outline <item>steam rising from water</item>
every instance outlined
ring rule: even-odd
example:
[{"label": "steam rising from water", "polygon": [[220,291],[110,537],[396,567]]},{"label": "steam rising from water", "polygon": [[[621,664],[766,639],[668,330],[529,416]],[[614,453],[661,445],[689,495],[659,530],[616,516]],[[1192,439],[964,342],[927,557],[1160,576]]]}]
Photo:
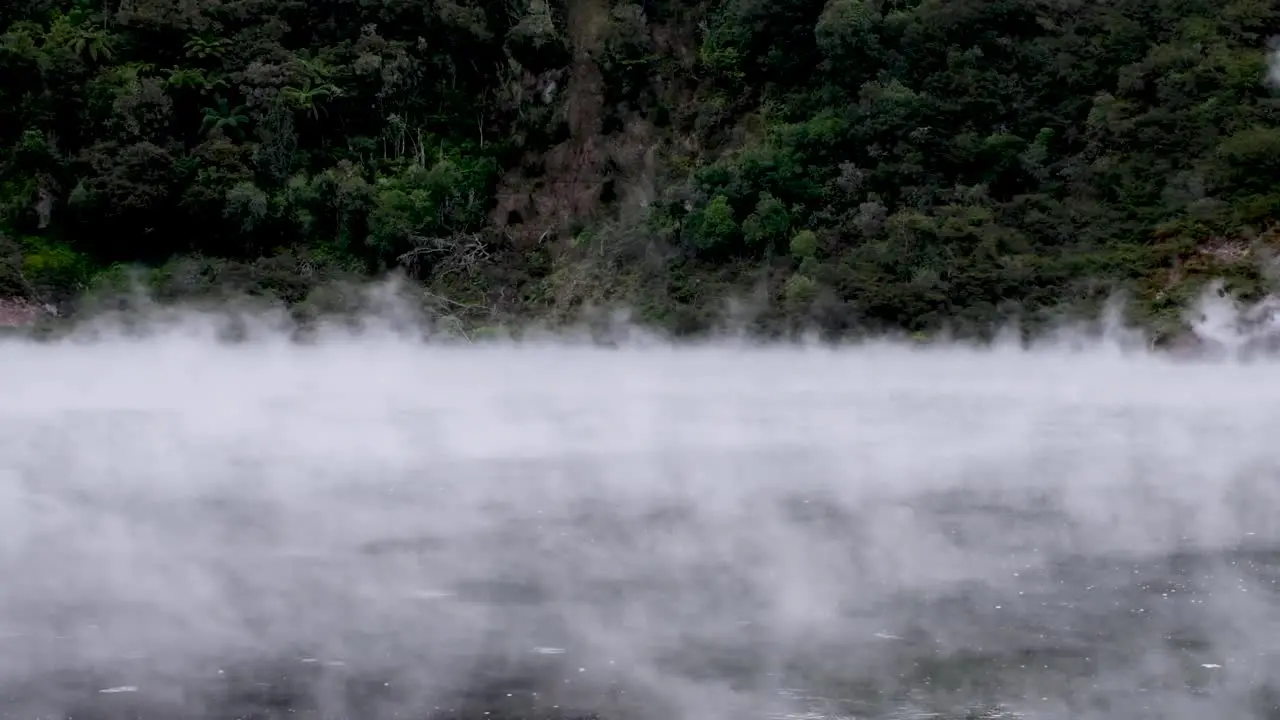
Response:
[{"label": "steam rising from water", "polygon": [[1274,363],[1180,362],[1102,345],[1083,351],[869,345],[847,349],[647,346],[612,350],[550,345],[427,346],[388,334],[332,335],[305,347],[269,336],[233,345],[177,330],[149,337],[0,343],[0,717],[244,717],[295,716],[389,718],[596,713],[613,718],[738,718],[803,713],[868,716],[989,704],[1040,717],[1241,717],[1270,710],[1267,680],[1278,676],[1276,607],[1280,386]]}]

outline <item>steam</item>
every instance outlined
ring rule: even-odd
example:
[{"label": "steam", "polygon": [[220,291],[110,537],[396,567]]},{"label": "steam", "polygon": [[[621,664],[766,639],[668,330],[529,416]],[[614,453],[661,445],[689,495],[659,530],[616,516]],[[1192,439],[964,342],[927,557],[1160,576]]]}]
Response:
[{"label": "steam", "polygon": [[1276,88],[1280,87],[1280,37],[1271,37],[1268,42],[1267,65],[1267,82],[1271,87]]},{"label": "steam", "polygon": [[454,717],[471,712],[685,719],[823,715],[884,716],[904,706],[945,711],[985,702],[1043,718],[1248,716],[1274,676],[1279,486],[1280,387],[1271,361],[1240,362],[1263,316],[1205,307],[1206,340],[1226,349],[1216,358],[1177,361],[1148,351],[1113,321],[1102,340],[988,347],[869,343],[847,348],[753,347],[744,342],[681,347],[649,340],[612,349],[552,342],[424,343],[386,324],[357,331],[329,329],[302,345],[262,320],[238,344],[220,341],[217,323],[186,314],[141,335],[102,324],[56,342],[0,342],[0,693],[16,718],[141,712],[177,717],[229,717],[284,699],[316,717]]}]

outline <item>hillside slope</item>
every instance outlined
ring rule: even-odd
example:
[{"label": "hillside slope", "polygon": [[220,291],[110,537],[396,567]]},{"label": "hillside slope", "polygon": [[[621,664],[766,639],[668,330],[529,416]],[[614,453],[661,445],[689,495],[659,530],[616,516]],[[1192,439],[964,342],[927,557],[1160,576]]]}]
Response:
[{"label": "hillside slope", "polygon": [[123,266],[142,265],[155,295],[170,299],[232,289],[281,298],[304,316],[348,303],[335,284],[400,268],[427,288],[425,296],[471,324],[572,317],[586,307],[628,304],[644,319],[685,334],[708,328],[730,296],[757,302],[759,328],[774,331],[814,324],[833,334],[865,329],[978,333],[1015,314],[1033,324],[1067,308],[1092,308],[1119,290],[1137,299],[1135,314],[1163,335],[1177,332],[1180,310],[1207,278],[1221,277],[1240,298],[1262,295],[1280,209],[1280,115],[1268,78],[1268,46],[1280,9],[1265,0],[722,0],[703,2],[592,0],[17,0],[0,12],[0,296],[69,306],[84,293],[120,285]]}]

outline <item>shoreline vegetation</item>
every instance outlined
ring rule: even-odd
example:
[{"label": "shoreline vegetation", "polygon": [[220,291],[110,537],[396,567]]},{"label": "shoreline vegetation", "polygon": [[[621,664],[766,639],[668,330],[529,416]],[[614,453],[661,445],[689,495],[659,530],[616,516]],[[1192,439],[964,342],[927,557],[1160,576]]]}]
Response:
[{"label": "shoreline vegetation", "polygon": [[1113,297],[1097,315],[1067,314],[1034,326],[1014,318],[979,334],[964,334],[946,326],[934,333],[869,330],[832,334],[815,324],[772,315],[767,307],[740,300],[719,303],[707,330],[682,335],[636,316],[633,310],[620,306],[585,307],[572,317],[516,316],[501,319],[468,313],[476,308],[458,307],[401,275],[383,279],[331,285],[323,294],[325,305],[312,301],[292,306],[268,296],[225,292],[198,297],[159,299],[138,280],[127,290],[81,296],[71,313],[61,314],[56,306],[0,298],[0,337],[47,341],[162,336],[174,333],[232,342],[272,339],[304,343],[364,337],[457,346],[513,342],[530,345],[694,348],[727,343],[741,348],[851,348],[861,346],[1020,351],[1054,350],[1141,353],[1188,361],[1249,360],[1280,357],[1280,325],[1275,320],[1280,300],[1270,297],[1248,306],[1229,297],[1222,282],[1211,283],[1184,316],[1187,329],[1176,336],[1158,336],[1135,322],[1122,297]]},{"label": "shoreline vegetation", "polygon": [[1124,297],[1124,324],[1142,328],[1153,346],[1181,350],[1214,342],[1193,331],[1188,313],[1214,281],[1225,299],[1268,311],[1280,234],[1280,65],[1270,33],[1280,26],[1280,8],[1263,0],[994,0],[371,0],[359,3],[246,0],[17,0],[0,14],[0,326],[58,327],[143,294],[160,304],[197,305],[247,297],[284,305],[297,321],[351,313],[354,289],[392,274],[404,277],[415,307],[472,335],[509,327],[589,325],[625,306],[633,323],[679,338],[701,337],[736,321],[762,337],[890,335],[916,339],[987,338],[1016,321],[1029,334],[1101,315],[1115,297]]}]

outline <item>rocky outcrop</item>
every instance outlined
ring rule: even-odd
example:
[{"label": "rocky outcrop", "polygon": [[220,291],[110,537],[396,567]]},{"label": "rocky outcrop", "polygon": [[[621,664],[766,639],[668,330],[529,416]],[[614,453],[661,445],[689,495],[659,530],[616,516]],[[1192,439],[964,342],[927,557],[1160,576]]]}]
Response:
[{"label": "rocky outcrop", "polygon": [[0,328],[26,327],[34,324],[46,310],[26,299],[14,297],[0,298]]},{"label": "rocky outcrop", "polygon": [[[623,208],[644,206],[652,194],[655,136],[654,127],[634,110],[623,111],[608,104],[601,62],[610,33],[614,32],[609,3],[598,0],[568,0],[563,31],[571,56],[566,66],[534,73],[527,67],[512,97],[523,98],[523,112],[529,112],[528,121],[543,125],[537,131],[554,140],[546,149],[528,148],[520,166],[509,171],[500,182],[491,219],[518,247],[528,247],[550,238],[565,239],[574,224],[598,218],[601,211],[618,203]],[[640,25],[647,37],[648,30],[640,14]]]}]

